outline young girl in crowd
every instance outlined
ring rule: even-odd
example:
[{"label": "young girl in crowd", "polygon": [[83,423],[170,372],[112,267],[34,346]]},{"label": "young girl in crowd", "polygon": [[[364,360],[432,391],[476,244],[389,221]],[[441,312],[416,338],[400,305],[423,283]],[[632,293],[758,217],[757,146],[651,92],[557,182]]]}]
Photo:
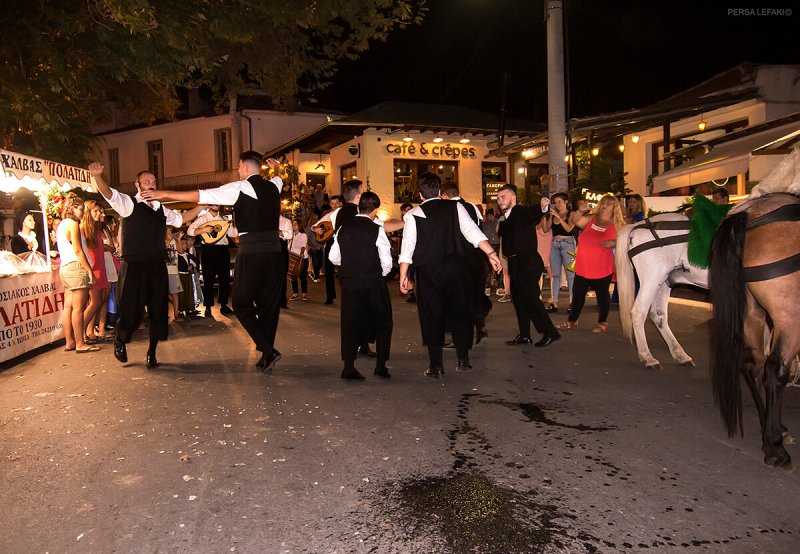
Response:
[{"label": "young girl in crowd", "polygon": [[178,258],[182,251],[182,247],[180,241],[180,231],[174,230],[170,227],[167,227],[165,240],[167,251],[167,267],[169,286],[169,299],[172,304],[174,320],[182,320],[179,311],[179,300],[180,294],[183,290],[179,276],[178,265]]},{"label": "young girl in crowd", "polygon": [[[308,236],[301,229],[300,221],[296,219],[292,221],[293,236],[289,246],[290,251],[300,256],[301,260],[301,265],[299,273],[300,289],[303,301],[307,301],[308,271]],[[298,279],[291,279],[292,295],[289,300],[298,300]]]}]

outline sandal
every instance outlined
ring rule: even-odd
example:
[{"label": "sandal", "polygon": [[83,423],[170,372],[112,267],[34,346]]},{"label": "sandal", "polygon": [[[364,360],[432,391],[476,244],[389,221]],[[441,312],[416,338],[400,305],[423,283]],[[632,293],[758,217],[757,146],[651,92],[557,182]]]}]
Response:
[{"label": "sandal", "polygon": [[70,346],[65,346],[64,351],[73,351],[76,349],[76,345],[74,344]]},{"label": "sandal", "polygon": [[91,345],[86,348],[82,349],[75,349],[75,352],[79,354],[83,353],[100,351],[100,347],[95,345]]},{"label": "sandal", "polygon": [[558,306],[552,303],[549,303],[546,307],[546,311],[549,312],[558,312]]},{"label": "sandal", "polygon": [[578,322],[576,321],[565,321],[567,322],[559,323],[556,327],[557,329],[564,330],[573,330],[578,328]]},{"label": "sandal", "polygon": [[602,333],[607,331],[608,329],[608,323],[606,322],[601,322],[596,325],[592,330],[593,333]]}]

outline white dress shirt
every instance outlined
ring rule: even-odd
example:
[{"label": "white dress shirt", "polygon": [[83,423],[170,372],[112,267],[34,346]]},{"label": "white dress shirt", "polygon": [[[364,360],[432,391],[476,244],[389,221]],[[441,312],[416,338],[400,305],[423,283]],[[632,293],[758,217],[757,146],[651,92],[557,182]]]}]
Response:
[{"label": "white dress shirt", "polygon": [[288,242],[294,237],[292,222],[288,219],[281,215],[279,218],[279,234],[280,238]]},{"label": "white dress shirt", "polygon": [[[228,183],[217,188],[198,190],[198,203],[203,204],[233,206],[238,199],[240,194],[244,194],[254,199],[258,198],[250,182],[245,179]],[[282,190],[283,186],[283,181],[278,175],[269,180],[277,187],[279,194]],[[246,234],[246,232],[240,232],[240,236]],[[256,174],[248,175],[248,178]]]},{"label": "white dress shirt", "polygon": [[[376,244],[378,250],[383,277],[389,274],[392,268],[391,245],[382,225],[372,220],[379,228]],[[338,241],[338,230],[334,237],[332,246],[329,255],[329,259],[334,265],[341,266],[341,253]],[[368,215],[358,213],[356,217],[364,217],[370,219]]]},{"label": "white dress shirt", "polygon": [[[413,263],[413,255],[415,250],[417,237],[416,222],[415,217],[426,218],[421,206],[425,203],[433,200],[446,201],[435,198],[431,198],[424,201],[419,205],[408,211],[403,218],[404,222],[403,235],[401,246],[401,253],[399,257],[399,263]],[[463,205],[457,203],[457,210],[459,226],[461,233],[470,244],[477,248],[480,242],[488,240],[483,233],[470,217]]]},{"label": "white dress shirt", "polygon": [[[219,213],[215,215],[207,210],[201,213],[187,229],[187,234],[190,236],[196,236],[198,228],[205,226],[208,222],[221,220],[224,219]],[[237,236],[236,228],[232,225],[228,229],[225,236],[213,244],[223,246],[229,245],[228,237],[232,238]]]},{"label": "white dress shirt", "polygon": [[[478,219],[478,221],[483,221],[483,217],[480,211],[476,205],[472,204],[471,204],[473,208],[474,209]],[[456,201],[462,200],[461,199],[460,195],[455,197],[451,198],[451,200]]]},{"label": "white dress shirt", "polygon": [[[127,194],[121,194],[115,189],[111,189],[112,193],[111,198],[107,200],[110,206],[123,218],[129,217],[132,213],[135,207],[133,201]],[[183,224],[183,219],[181,214],[168,208],[164,207],[164,212],[166,216],[166,224],[173,227],[178,228]],[[161,206],[160,202],[154,200],[147,202],[142,199],[138,192],[135,196],[136,202],[144,202],[156,212]]]}]

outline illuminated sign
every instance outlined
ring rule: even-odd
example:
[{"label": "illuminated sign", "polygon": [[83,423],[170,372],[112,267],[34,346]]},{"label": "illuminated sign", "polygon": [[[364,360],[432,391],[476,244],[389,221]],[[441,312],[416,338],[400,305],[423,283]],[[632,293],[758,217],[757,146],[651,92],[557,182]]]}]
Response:
[{"label": "illuminated sign", "polygon": [[389,154],[404,155],[415,155],[418,153],[421,155],[429,155],[443,157],[447,157],[452,159],[465,158],[475,158],[476,155],[474,147],[451,146],[450,144],[442,145],[438,144],[431,146],[423,142],[418,146],[412,143],[387,143],[386,150]]}]

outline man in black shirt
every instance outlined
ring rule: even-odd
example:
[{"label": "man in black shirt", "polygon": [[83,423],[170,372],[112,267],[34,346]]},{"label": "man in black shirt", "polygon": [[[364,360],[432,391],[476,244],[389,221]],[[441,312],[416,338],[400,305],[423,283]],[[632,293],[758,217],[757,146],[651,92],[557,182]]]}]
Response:
[{"label": "man in black shirt", "polygon": [[330,259],[333,264],[340,265],[341,293],[341,347],[344,366],[341,377],[345,379],[364,379],[354,365],[359,347],[364,345],[371,336],[375,336],[377,356],[375,375],[385,378],[391,377],[385,364],[389,357],[392,331],[392,314],[390,297],[384,277],[391,271],[392,263],[390,242],[382,227],[373,221],[381,200],[375,193],[365,192],[360,197],[358,208],[359,213],[337,231],[330,253]]},{"label": "man in black shirt", "polygon": [[561,337],[548,315],[540,297],[539,279],[544,268],[543,262],[538,253],[537,244],[536,225],[549,208],[549,199],[543,196],[539,208],[517,205],[516,186],[508,184],[499,189],[497,196],[497,202],[506,219],[499,224],[499,231],[502,241],[502,250],[508,261],[513,303],[518,320],[519,334],[513,339],[505,343],[509,345],[531,344],[530,327],[531,320],[539,333],[543,333],[543,338],[534,344],[538,347],[547,346]]}]

